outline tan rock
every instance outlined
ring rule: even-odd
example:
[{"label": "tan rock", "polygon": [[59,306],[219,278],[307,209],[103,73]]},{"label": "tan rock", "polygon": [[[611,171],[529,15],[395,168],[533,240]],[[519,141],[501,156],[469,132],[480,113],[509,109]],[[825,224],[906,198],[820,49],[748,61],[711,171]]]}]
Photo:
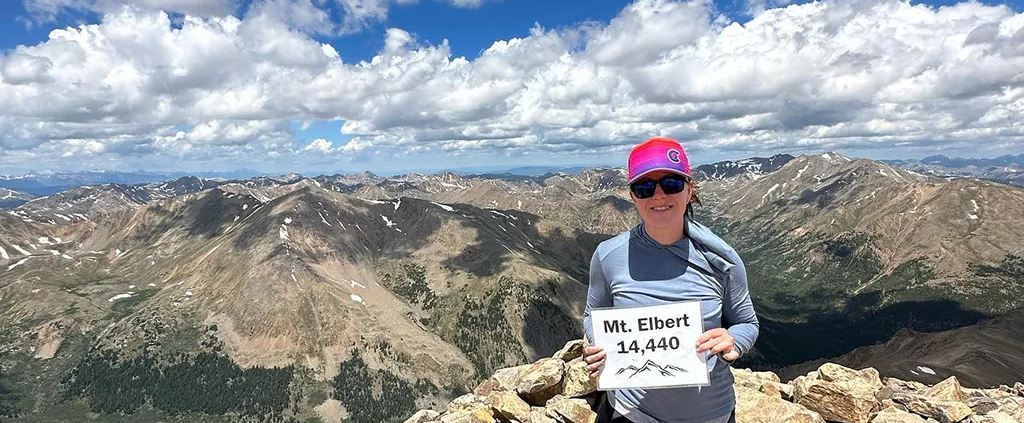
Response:
[{"label": "tan rock", "polygon": [[745,386],[736,386],[735,391],[737,403],[736,412],[736,419],[738,423],[824,423],[822,416],[802,406],[783,400],[776,396],[769,396]]},{"label": "tan rock", "polygon": [[909,411],[925,417],[935,419],[942,423],[952,423],[961,421],[973,413],[972,409],[962,402],[944,401],[937,400],[933,398],[920,395],[908,394],[896,394],[893,399],[905,405]]},{"label": "tan rock", "polygon": [[588,404],[585,400],[560,397],[550,400],[545,407],[548,416],[562,422],[569,423],[596,423],[597,415],[590,408]]},{"label": "tan rock", "polygon": [[564,347],[554,354],[551,358],[558,358],[566,362],[572,361],[572,360],[583,356],[584,343],[582,339],[578,340],[573,340],[566,343]]},{"label": "tan rock", "polygon": [[463,410],[450,413],[440,416],[440,423],[494,423],[495,421],[489,409],[478,409],[471,410]]},{"label": "tan rock", "polygon": [[471,411],[477,409],[483,409],[490,410],[490,406],[488,405],[485,397],[479,396],[471,393],[460,396],[454,399],[446,406],[449,413],[454,413],[460,411]]},{"label": "tan rock", "polygon": [[882,381],[884,386],[892,388],[895,392],[910,393],[918,393],[927,389],[927,386],[921,383],[914,381],[905,381],[894,378],[886,378]]},{"label": "tan rock", "polygon": [[838,383],[845,383],[854,386],[869,388],[873,391],[877,391],[883,386],[878,372],[875,368],[867,368],[860,370],[855,370],[847,367],[832,363],[824,363],[817,371],[820,379],[831,382]]},{"label": "tan rock", "polygon": [[495,372],[490,379],[493,379],[498,385],[497,390],[503,390],[514,391],[518,385],[523,376],[533,368],[533,364],[527,364],[525,365],[500,369]]},{"label": "tan rock", "polygon": [[1021,421],[1008,414],[998,411],[992,413],[981,415],[975,414],[968,417],[965,421],[967,423],[1020,423]]},{"label": "tan rock", "polygon": [[965,402],[973,398],[1002,398],[1015,396],[1015,394],[1002,388],[988,389],[976,389],[963,387],[962,390],[964,394]]},{"label": "tan rock", "polygon": [[777,386],[770,383],[766,383],[761,385],[758,391],[768,396],[782,398],[782,394]]},{"label": "tan rock", "polygon": [[871,423],[926,423],[925,419],[915,414],[893,407],[887,407],[877,414],[871,421]]},{"label": "tan rock", "polygon": [[748,369],[734,368],[730,369],[737,384],[745,384],[744,382],[751,380],[755,380],[763,382],[774,382],[781,383],[781,379],[773,372],[755,372]]},{"label": "tan rock", "polygon": [[883,399],[881,402],[882,410],[892,407],[897,409],[901,411],[908,411],[904,405],[897,403],[891,399]]},{"label": "tan rock", "polygon": [[1020,382],[1016,382],[1014,386],[1014,390],[1016,391],[1019,396],[1024,396],[1024,383]]},{"label": "tan rock", "polygon": [[435,421],[439,416],[440,413],[432,410],[421,410],[416,412],[413,416],[408,419],[403,422],[405,423],[423,423]]},{"label": "tan rock", "polygon": [[474,394],[478,396],[486,397],[492,394],[493,392],[500,391],[500,385],[494,378],[490,378],[480,383],[473,391],[473,395]]},{"label": "tan rock", "polygon": [[925,390],[923,395],[940,400],[944,401],[963,402],[965,395],[960,384],[955,376],[952,376]]},{"label": "tan rock", "polygon": [[570,397],[577,397],[589,394],[596,391],[597,382],[596,379],[591,377],[587,367],[587,363],[580,359],[576,359],[567,363],[564,376],[563,395]]},{"label": "tan rock", "polygon": [[869,421],[873,414],[881,409],[881,402],[874,396],[882,387],[881,382],[877,377],[877,372],[870,368],[868,372],[846,372],[832,368],[827,370],[827,375],[820,375],[821,379],[812,379],[808,378],[795,381],[794,402],[818,413],[825,419],[830,421],[852,423],[865,423]]},{"label": "tan rock", "polygon": [[985,414],[994,411],[999,410],[1001,405],[1000,400],[1002,398],[1011,398],[1009,397],[994,398],[992,397],[969,397],[963,402],[976,413],[981,414]]},{"label": "tan rock", "polygon": [[[989,411],[989,413],[996,412],[1000,412],[1009,415],[1019,421],[1024,422],[1024,398],[1020,397],[1003,397],[1001,398],[993,398],[997,405],[994,409]],[[976,410],[977,413],[985,414],[980,410]]]},{"label": "tan rock", "polygon": [[528,415],[521,423],[559,423],[558,421],[552,418],[547,415],[547,409],[540,407],[533,407]]},{"label": "tan rock", "polygon": [[562,391],[562,384],[565,371],[565,364],[563,360],[555,358],[543,359],[534,364],[531,368],[522,378],[519,382],[516,388],[516,392],[531,405],[543,405],[551,398],[558,394]]},{"label": "tan rock", "polygon": [[496,391],[489,396],[486,401],[492,409],[494,416],[510,420],[524,421],[530,412],[532,408],[514,392],[510,391]]}]

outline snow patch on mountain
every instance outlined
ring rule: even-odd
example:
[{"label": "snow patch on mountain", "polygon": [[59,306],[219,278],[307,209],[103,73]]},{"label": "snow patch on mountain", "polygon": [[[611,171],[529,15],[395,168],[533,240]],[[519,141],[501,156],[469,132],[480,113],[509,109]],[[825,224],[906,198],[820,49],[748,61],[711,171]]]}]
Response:
[{"label": "snow patch on mountain", "polygon": [[384,221],[388,227],[394,227],[397,231],[402,232],[401,229],[397,228],[397,224],[392,221],[387,217],[383,215],[379,215]]},{"label": "snow patch on mountain", "polygon": [[14,264],[8,266],[7,271],[11,270],[26,262],[30,257],[26,257],[22,259]]},{"label": "snow patch on mountain", "polygon": [[447,205],[434,202],[430,202],[433,204],[445,210],[450,212],[454,212],[454,208],[450,206]]},{"label": "snow patch on mountain", "polygon": [[776,183],[770,188],[768,190],[763,196],[760,205],[764,205],[767,200],[774,191],[778,189],[780,185]]},{"label": "snow patch on mountain", "polygon": [[797,174],[793,179],[794,181],[800,178],[804,172],[808,169],[809,165],[809,163],[807,164],[805,164],[805,166],[799,170]]},{"label": "snow patch on mountain", "polygon": [[131,293],[128,293],[124,294],[119,294],[112,297],[108,299],[108,302],[113,302],[122,299],[129,298],[133,297]]}]

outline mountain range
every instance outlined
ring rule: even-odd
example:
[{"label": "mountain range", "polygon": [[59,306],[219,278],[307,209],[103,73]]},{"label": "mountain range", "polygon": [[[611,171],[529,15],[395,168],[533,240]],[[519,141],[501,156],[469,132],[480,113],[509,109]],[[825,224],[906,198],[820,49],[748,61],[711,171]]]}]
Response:
[{"label": "mountain range", "polygon": [[885,160],[886,163],[893,164],[920,173],[948,178],[976,178],[994,181],[1019,186],[1024,186],[1024,153],[1016,156],[1010,155],[1005,155],[990,159],[985,158],[979,159],[952,158],[942,155],[934,155],[918,160]]},{"label": "mountain range", "polygon": [[[22,421],[91,411],[103,416],[186,415],[196,421],[220,421],[221,416],[293,421],[340,416],[354,422],[375,422],[448,402],[497,370],[547,356],[578,336],[590,257],[597,244],[639,222],[627,193],[623,168],[591,168],[572,173],[459,175],[453,172],[381,176],[368,172],[307,178],[297,174],[231,179],[189,177],[135,184],[89,184],[33,199],[0,215],[0,389],[12,392],[0,405]],[[1023,245],[1024,188],[972,178],[949,179],[913,172],[891,164],[827,153],[797,157],[784,155],[699,166],[693,170],[702,204],[696,215],[739,250],[748,268],[751,294],[761,320],[761,338],[739,366],[780,371],[831,357],[895,372],[922,367],[984,385],[998,383],[1000,373],[1021,372],[1024,360],[996,364],[980,358],[958,367],[965,353],[951,341],[969,333],[1024,337],[1013,317],[1024,293]],[[986,342],[992,357],[1014,357],[1015,343]],[[281,389],[256,389],[253,381]],[[194,399],[197,389],[210,394]]]}]

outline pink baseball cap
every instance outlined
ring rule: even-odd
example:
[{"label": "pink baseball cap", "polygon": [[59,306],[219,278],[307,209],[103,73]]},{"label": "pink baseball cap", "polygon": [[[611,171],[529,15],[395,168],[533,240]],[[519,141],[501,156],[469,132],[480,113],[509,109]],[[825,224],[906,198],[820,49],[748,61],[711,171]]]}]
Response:
[{"label": "pink baseball cap", "polygon": [[691,171],[688,159],[681,145],[675,140],[668,138],[654,137],[634,147],[631,152],[628,159],[628,183],[631,184],[642,177],[654,171],[663,170],[689,176]]}]

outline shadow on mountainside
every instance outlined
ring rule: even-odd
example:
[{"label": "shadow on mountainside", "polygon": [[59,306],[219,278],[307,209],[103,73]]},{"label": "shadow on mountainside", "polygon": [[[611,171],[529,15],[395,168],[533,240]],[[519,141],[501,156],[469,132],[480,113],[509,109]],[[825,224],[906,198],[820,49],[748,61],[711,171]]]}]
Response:
[{"label": "shadow on mountainside", "polygon": [[[435,206],[424,200],[405,198],[388,201],[368,201],[348,196],[345,202],[339,204],[333,194],[305,187],[283,195],[261,206],[261,211],[250,219],[234,241],[234,247],[238,250],[249,250],[261,239],[277,239],[279,227],[287,230],[304,229],[307,234],[314,234],[324,245],[320,254],[339,255],[352,262],[383,257],[394,258],[405,258],[428,244],[442,227],[443,221],[439,212],[431,211]],[[271,210],[287,210],[274,213],[266,212]]]},{"label": "shadow on mountainside", "polygon": [[[473,207],[476,212],[460,223],[464,227],[476,230],[475,242],[465,247],[459,255],[442,261],[442,265],[465,271],[476,276],[493,276],[499,273],[514,256],[536,266],[554,270],[567,275],[584,284],[588,281],[588,271],[591,257],[598,244],[611,236],[558,227],[542,235],[537,226],[540,216],[518,211],[499,211],[501,219],[491,218],[490,211]],[[458,207],[472,207],[466,204]]]},{"label": "shadow on mountainside", "polygon": [[756,352],[738,362],[739,366],[768,370],[777,370],[783,367],[818,359],[834,357],[847,353],[860,346],[872,345],[887,341],[901,329],[907,328],[920,332],[937,332],[971,325],[993,316],[963,308],[953,300],[902,302],[871,311],[860,310],[857,301],[851,300],[845,309],[813,316],[808,321],[799,323],[776,320],[759,313],[760,334],[755,346]]},{"label": "shadow on mountainside", "polygon": [[538,295],[532,297],[527,304],[521,334],[526,345],[532,350],[533,354],[527,354],[529,360],[534,361],[544,357],[549,357],[563,347],[568,341],[583,338],[581,316],[582,318],[582,310],[571,310],[575,307],[568,307],[574,315],[572,316],[566,313],[566,309],[555,304],[551,299],[557,299],[556,286],[549,289],[538,289]]}]

